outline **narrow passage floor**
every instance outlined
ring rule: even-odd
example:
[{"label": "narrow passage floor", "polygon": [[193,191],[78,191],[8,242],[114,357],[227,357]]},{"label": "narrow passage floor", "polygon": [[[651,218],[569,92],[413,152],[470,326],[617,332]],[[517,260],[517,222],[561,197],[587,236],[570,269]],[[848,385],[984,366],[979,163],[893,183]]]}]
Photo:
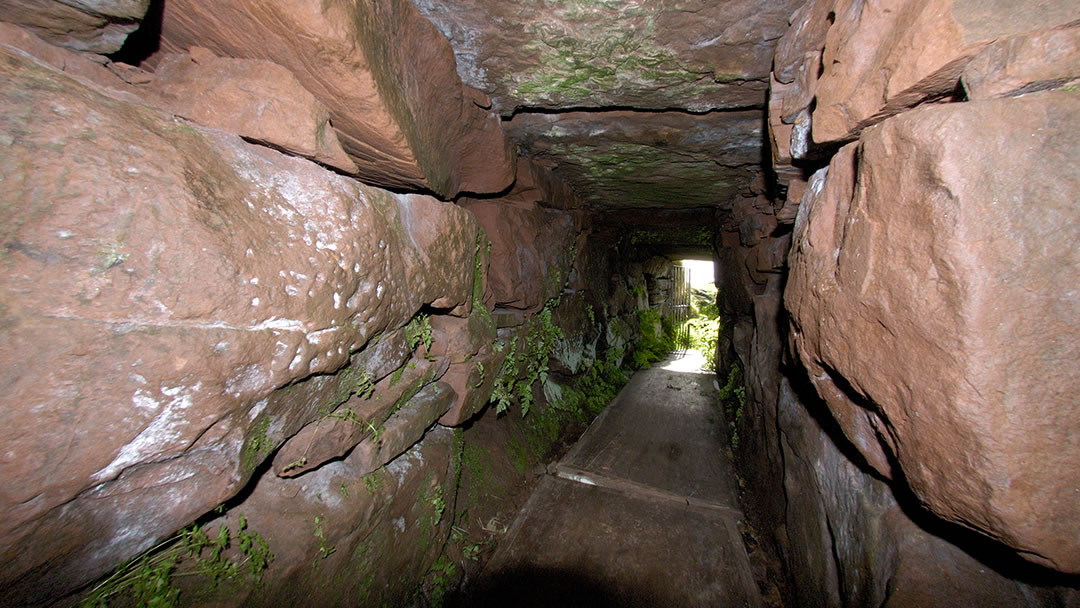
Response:
[{"label": "narrow passage floor", "polygon": [[675,355],[636,375],[560,462],[548,471],[511,525],[502,543],[468,594],[472,605],[505,606],[761,606],[762,602],[737,525],[742,519],[712,374],[699,370],[704,359],[692,350],[683,356]]}]

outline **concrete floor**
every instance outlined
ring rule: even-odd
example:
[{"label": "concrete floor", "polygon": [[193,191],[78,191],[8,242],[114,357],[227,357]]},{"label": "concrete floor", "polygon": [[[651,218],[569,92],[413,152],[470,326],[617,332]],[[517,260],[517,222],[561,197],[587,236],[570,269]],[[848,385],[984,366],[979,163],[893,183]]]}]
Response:
[{"label": "concrete floor", "polygon": [[734,479],[711,374],[700,370],[703,359],[692,351],[682,358],[673,356],[636,375],[567,454],[539,483],[510,527],[500,546],[468,594],[470,606],[703,606],[760,607],[762,603],[738,529],[742,516],[736,497]]}]

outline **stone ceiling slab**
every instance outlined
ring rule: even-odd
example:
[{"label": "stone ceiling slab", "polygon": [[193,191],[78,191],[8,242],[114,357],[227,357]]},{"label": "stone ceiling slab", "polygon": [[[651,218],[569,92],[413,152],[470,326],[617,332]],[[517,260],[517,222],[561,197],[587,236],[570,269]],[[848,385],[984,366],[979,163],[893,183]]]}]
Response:
[{"label": "stone ceiling slab", "polygon": [[628,107],[650,109],[686,109],[696,111],[764,105],[773,47],[787,27],[787,19],[802,1],[794,0],[413,0],[415,5],[444,33],[455,49],[459,74],[464,82],[487,93],[504,117],[520,108],[566,109],[571,108]]},{"label": "stone ceiling slab", "polygon": [[508,137],[518,145],[522,153],[533,158],[570,184],[585,205],[596,209],[730,207],[731,200],[753,177],[762,163],[762,117],[759,111],[716,112],[700,115],[677,112],[612,111],[608,112],[527,113],[518,115],[504,126]]}]

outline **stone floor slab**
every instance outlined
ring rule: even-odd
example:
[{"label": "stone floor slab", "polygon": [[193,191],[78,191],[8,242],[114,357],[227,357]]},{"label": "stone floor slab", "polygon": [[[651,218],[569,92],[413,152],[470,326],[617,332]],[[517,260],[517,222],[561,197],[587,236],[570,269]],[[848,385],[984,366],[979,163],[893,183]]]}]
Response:
[{"label": "stone floor slab", "polygon": [[700,373],[694,360],[673,358],[638,373],[559,464],[539,483],[477,581],[467,588],[469,606],[511,606],[758,607],[763,605],[738,528],[742,515],[737,502],[733,472],[715,399],[711,373]]}]

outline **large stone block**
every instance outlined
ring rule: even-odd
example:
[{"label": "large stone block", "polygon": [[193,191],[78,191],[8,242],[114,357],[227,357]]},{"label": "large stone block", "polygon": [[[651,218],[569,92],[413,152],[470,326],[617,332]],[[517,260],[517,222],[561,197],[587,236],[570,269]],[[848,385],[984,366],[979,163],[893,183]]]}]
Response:
[{"label": "large stone block", "polygon": [[1040,605],[1055,605],[1046,591],[1014,581],[985,565],[953,543],[920,527],[897,501],[887,485],[845,454],[847,445],[835,443],[820,422],[829,418],[812,394],[804,402],[785,377],[779,385],[777,408],[779,436],[784,458],[783,485],[787,505],[784,531],[787,541],[786,559],[790,574],[800,584],[795,606],[865,607],[910,608],[947,605],[1004,608],[1030,603],[1041,594]]},{"label": "large stone block", "polygon": [[350,454],[350,458],[355,464],[355,470],[361,474],[370,474],[386,464],[418,442],[429,428],[446,412],[457,399],[456,391],[445,383],[438,382],[428,385],[390,415],[377,435],[372,436],[359,443]]},{"label": "large stone block", "polygon": [[263,535],[275,557],[258,585],[222,584],[208,591],[203,577],[173,577],[183,590],[181,597],[184,606],[263,607],[329,605],[407,605],[419,597],[424,577],[443,551],[453,523],[456,478],[454,434],[449,429],[435,427],[410,449],[373,473],[367,473],[368,463],[358,451],[299,477],[290,479],[264,475],[243,499],[234,503],[226,513],[204,524],[211,531],[224,524],[235,530],[240,516],[246,517],[248,528]]},{"label": "large stone block", "polygon": [[513,182],[514,158],[503,140],[499,117],[483,106],[491,104],[463,86],[454,69],[454,55],[447,40],[405,0],[375,3],[348,0],[287,2],[283,0],[233,0],[226,2],[203,0],[170,0],[164,9],[162,48],[182,53],[194,46],[204,46],[222,56],[268,60],[286,67],[329,110],[333,126],[346,152],[359,167],[356,174],[367,183],[388,187],[429,190],[450,198],[460,192],[500,192]]},{"label": "large stone block", "polygon": [[439,378],[446,370],[445,362],[437,362],[424,359],[409,360],[411,353],[402,332],[398,331],[357,355],[351,367],[337,375],[343,376],[341,398],[325,403],[313,421],[285,441],[274,456],[274,471],[281,477],[296,477],[320,466],[329,460],[342,457],[364,440],[380,435],[389,418],[424,388]]},{"label": "large stone block", "polygon": [[339,169],[347,173],[355,173],[358,167],[348,158],[330,124],[329,112],[286,68],[268,61],[217,57],[206,49],[192,48],[191,55],[171,55],[165,58],[153,75],[152,85],[138,88],[141,96],[181,117],[203,125],[221,129]]},{"label": "large stone block", "polygon": [[996,41],[985,48],[965,67],[961,79],[966,94],[969,99],[985,99],[995,97],[1011,97],[1036,91],[1076,85],[1076,81],[1080,80],[1080,19],[1066,26],[1014,36]]},{"label": "large stone block", "polygon": [[1080,419],[1072,389],[1080,379],[1075,361],[1080,360],[1080,250],[1075,246],[1080,233],[1075,197],[1080,188],[1075,132],[1080,125],[1080,96],[1066,91],[916,109],[865,131],[861,142],[844,147],[833,159],[821,189],[812,180],[796,223],[786,298],[797,353],[846,434],[875,469],[908,483],[915,494],[942,518],[975,529],[1016,549],[1026,559],[1068,572],[1080,572],[1080,501],[1076,500],[1080,459]]},{"label": "large stone block", "polygon": [[522,113],[507,122],[507,137],[519,144],[523,154],[554,168],[555,173],[581,194],[582,202],[596,208],[695,208],[716,206],[731,199],[753,178],[763,159],[761,115],[758,111],[719,112],[702,115],[674,112],[652,113],[629,111],[604,112]]},{"label": "large stone block", "polygon": [[963,67],[981,47],[996,38],[1072,22],[1080,16],[1076,3],[1069,0],[1051,0],[1020,8],[1007,0],[838,0],[833,8],[834,20],[827,33],[812,128],[814,141],[819,143],[845,140],[869,124],[928,100],[950,95],[955,89]]},{"label": "large stone block", "polygon": [[832,21],[830,16],[838,0],[808,0],[795,11],[789,20],[790,26],[777,42],[773,68],[774,76],[779,83],[789,84],[796,80],[805,62],[805,56],[809,53],[820,53],[824,46],[827,33]]},{"label": "large stone block", "polygon": [[413,0],[453,43],[463,81],[488,93],[503,116],[521,107],[568,108],[615,106],[658,109],[683,108],[698,111],[720,108],[762,105],[775,41],[784,32],[785,20],[799,4],[798,0],[679,0],[660,4],[643,0],[616,2],[491,2],[487,0]]},{"label": "large stone block", "polygon": [[0,604],[42,604],[41,594],[60,594],[97,576],[235,494],[276,446],[314,419],[339,388],[338,370],[375,336],[401,328],[424,304],[461,305],[471,301],[478,226],[469,212],[426,196],[390,194],[220,131],[195,128],[167,114],[105,96],[19,54],[2,49],[0,56],[0,220],[5,279],[0,290],[0,441],[3,445],[0,541]]},{"label": "large stone block", "polygon": [[529,313],[539,311],[548,299],[559,294],[563,288],[573,260],[572,251],[576,236],[573,218],[566,212],[543,208],[537,204],[511,199],[465,200],[460,203],[463,207],[473,213],[491,239],[490,265],[485,300],[496,306],[510,308]]},{"label": "large stone block", "polygon": [[121,49],[129,34],[138,28],[151,0],[5,0],[0,6],[0,21],[16,24],[25,28],[51,43],[74,50],[105,54],[114,53]]}]

